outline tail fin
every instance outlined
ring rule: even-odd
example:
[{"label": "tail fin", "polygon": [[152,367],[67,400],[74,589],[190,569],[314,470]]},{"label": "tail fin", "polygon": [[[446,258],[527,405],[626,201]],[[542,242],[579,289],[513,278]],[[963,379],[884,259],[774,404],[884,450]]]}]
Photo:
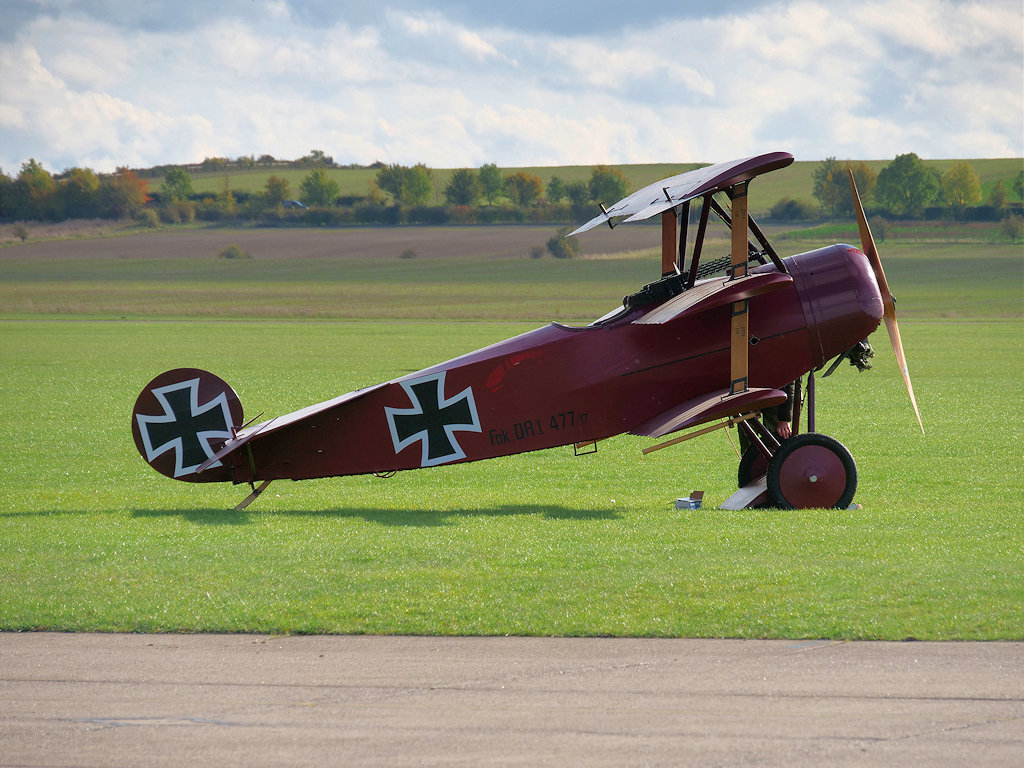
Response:
[{"label": "tail fin", "polygon": [[132,416],[132,432],[137,449],[150,466],[165,476],[188,482],[206,482],[229,481],[233,479],[227,466],[218,461],[198,475],[195,468],[215,454],[243,423],[243,410],[240,400],[230,385],[211,373],[192,368],[170,370],[158,376],[145,387],[135,403]]}]

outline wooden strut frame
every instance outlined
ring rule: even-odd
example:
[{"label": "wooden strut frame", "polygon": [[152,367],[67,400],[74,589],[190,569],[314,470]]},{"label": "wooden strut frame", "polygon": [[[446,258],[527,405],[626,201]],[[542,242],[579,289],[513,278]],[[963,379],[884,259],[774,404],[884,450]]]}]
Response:
[{"label": "wooden strut frame", "polygon": [[[742,181],[725,188],[731,202],[731,212],[725,211],[714,198],[713,192],[704,195],[700,219],[686,281],[686,290],[695,285],[701,251],[710,211],[714,210],[731,230],[731,254],[730,281],[746,277],[748,273],[747,264],[751,253],[757,253],[757,247],[748,239],[751,232],[778,269],[784,273],[788,271],[757,225],[749,216],[747,196],[749,181]],[[741,394],[749,389],[748,347],[749,327],[749,299],[731,302],[730,340],[730,395]],[[677,214],[674,208],[662,212],[662,278],[681,273],[685,258],[689,205],[688,201],[680,207],[680,239],[676,248],[675,221]]]},{"label": "wooden strut frame", "polygon": [[[732,302],[731,332],[731,371],[730,394],[734,395],[746,391],[748,387],[748,300]],[[730,188],[729,194],[732,201],[731,252],[731,267],[730,280],[735,280],[747,276],[748,245],[747,200],[747,182],[740,182]]]},{"label": "wooden strut frame", "polygon": [[674,207],[662,212],[662,263],[661,270],[663,278],[679,274],[676,265],[676,216]]},{"label": "wooden strut frame", "polygon": [[740,423],[760,416],[760,412],[755,412],[733,417],[718,424],[702,429],[695,431],[674,439],[642,449],[642,454],[646,455],[652,452],[681,443],[702,435],[725,428],[730,428]]},{"label": "wooden strut frame", "polygon": [[703,197],[703,202],[698,230],[696,234],[693,254],[691,258],[690,268],[687,281],[686,288],[690,289],[694,287],[700,259],[702,248],[713,200],[713,194],[708,194]]}]

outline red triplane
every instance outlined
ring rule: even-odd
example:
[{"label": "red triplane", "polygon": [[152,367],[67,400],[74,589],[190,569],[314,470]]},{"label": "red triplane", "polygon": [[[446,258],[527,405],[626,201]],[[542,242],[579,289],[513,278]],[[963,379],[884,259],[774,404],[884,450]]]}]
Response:
[{"label": "red triplane", "polygon": [[[272,481],[390,472],[479,460],[561,446],[585,452],[601,440],[623,433],[658,438],[699,425],[712,425],[643,450],[647,452],[720,428],[736,426],[752,440],[741,490],[728,502],[734,509],[767,501],[784,508],[846,507],[856,490],[856,469],[850,453],[836,440],[814,432],[814,374],[833,358],[865,366],[866,340],[884,318],[914,409],[918,413],[896,322],[893,302],[854,186],[863,251],[839,244],[781,259],[747,212],[747,184],[758,175],[790,165],[794,157],[779,151],[672,176],[626,197],[575,231],[662,216],[662,278],[624,299],[623,306],[582,328],[555,323],[386,383],[358,390],[286,415],[243,427],[243,408],[231,387],[209,372],[180,368],[160,375],[146,386],[134,406],[132,426],[136,446],[146,461],[163,475],[184,481],[249,483],[253,493],[238,506],[243,509]],[[759,412],[786,399],[781,387],[808,373],[807,431],[781,443],[760,423]],[[701,265],[701,253],[711,212],[731,227],[731,257]],[[690,204],[702,205],[688,266],[685,262]]]}]

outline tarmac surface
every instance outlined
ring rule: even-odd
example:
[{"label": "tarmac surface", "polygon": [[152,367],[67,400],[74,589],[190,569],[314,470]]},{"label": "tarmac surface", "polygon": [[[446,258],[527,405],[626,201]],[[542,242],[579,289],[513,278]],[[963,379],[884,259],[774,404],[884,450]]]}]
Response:
[{"label": "tarmac surface", "polygon": [[812,766],[1024,766],[1024,643],[922,643],[566,638],[462,638],[353,636],[135,635],[0,633],[0,766],[573,765]]}]

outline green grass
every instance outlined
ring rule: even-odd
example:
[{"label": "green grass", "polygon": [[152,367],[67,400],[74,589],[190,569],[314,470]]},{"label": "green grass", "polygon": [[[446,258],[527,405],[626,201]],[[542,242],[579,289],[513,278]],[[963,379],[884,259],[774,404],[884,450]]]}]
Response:
[{"label": "green grass", "polygon": [[[0,259],[0,317],[70,316],[127,318],[162,317],[341,319],[580,320],[594,320],[620,303],[623,295],[651,281],[658,272],[659,257],[589,260],[444,258],[440,259],[269,259],[231,260],[204,258]],[[1022,316],[1021,286],[1024,270],[1021,246],[981,244],[969,246],[879,243],[886,270],[902,316],[914,319],[1012,318]],[[812,248],[821,244],[778,242],[782,255]]]},{"label": "green grass", "polygon": [[[576,458],[566,449],[399,474],[390,480],[360,477],[274,484],[246,513],[224,511],[246,495],[243,487],[180,484],[153,473],[135,452],[128,425],[135,395],[153,375],[171,367],[193,365],[215,371],[236,387],[249,415],[280,413],[456,355],[532,327],[522,323],[432,323],[118,322],[38,320],[0,322],[0,489],[0,630],[295,632],[967,639],[1024,639],[1024,548],[1021,398],[1024,363],[1022,323],[903,323],[902,331],[928,435],[920,436],[883,334],[875,336],[876,369],[860,375],[846,365],[819,388],[819,429],[844,441],[858,460],[861,510],[719,512],[713,508],[732,491],[736,459],[722,432],[644,457],[638,451],[651,441],[622,437],[602,443],[598,455]],[[707,509],[677,512],[670,502],[696,488],[706,489]]]},{"label": "green grass", "polygon": [[[879,229],[878,224],[872,224],[873,237],[878,245],[885,249],[913,244],[942,245],[983,245],[1002,244],[1015,246],[1018,253],[1024,255],[1024,243],[1014,242],[1004,233],[1000,222],[964,222],[929,220],[892,221],[886,224],[886,239],[881,238],[882,233],[873,230]],[[800,229],[789,229],[776,238],[777,244],[795,247],[797,243],[821,241],[842,241],[860,243],[856,220],[827,222]]]}]

